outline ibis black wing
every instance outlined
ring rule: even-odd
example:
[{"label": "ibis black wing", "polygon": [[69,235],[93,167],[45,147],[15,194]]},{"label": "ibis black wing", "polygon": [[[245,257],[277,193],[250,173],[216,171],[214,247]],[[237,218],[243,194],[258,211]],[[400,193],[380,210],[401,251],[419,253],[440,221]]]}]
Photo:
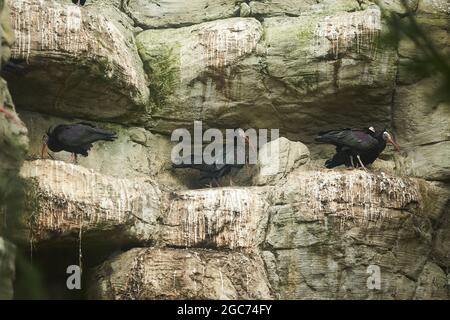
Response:
[{"label": "ibis black wing", "polygon": [[[85,4],[86,0],[80,0],[80,5],[84,6],[83,5]],[[78,4],[78,0],[73,0],[71,1],[75,4]]]},{"label": "ibis black wing", "polygon": [[[202,154],[198,155],[189,155],[179,159],[182,162],[179,164],[172,164],[172,168],[190,168],[202,171],[207,172],[213,173],[221,170],[227,166],[225,163],[225,159],[222,160],[223,156],[223,153],[220,153],[214,157],[212,163],[206,163],[204,158],[203,158]],[[190,163],[187,162],[190,161]]]},{"label": "ibis black wing", "polygon": [[179,164],[172,164],[172,167],[177,168],[192,168],[197,169],[202,166],[204,165],[202,155],[191,154],[186,156],[178,158],[177,160],[181,161],[180,162]]},{"label": "ibis black wing", "polygon": [[320,132],[315,139],[318,142],[333,144],[334,145],[341,148],[346,147],[357,150],[365,151],[377,147],[379,141],[373,137],[369,130],[361,129],[355,129],[345,128],[347,129],[333,130],[324,132]]},{"label": "ibis black wing", "polygon": [[94,127],[94,126],[82,123],[70,125],[64,125],[58,126],[55,130],[56,139],[65,145],[70,146],[75,146],[88,145],[94,142],[102,140],[109,141],[116,139],[115,133],[109,131]]}]

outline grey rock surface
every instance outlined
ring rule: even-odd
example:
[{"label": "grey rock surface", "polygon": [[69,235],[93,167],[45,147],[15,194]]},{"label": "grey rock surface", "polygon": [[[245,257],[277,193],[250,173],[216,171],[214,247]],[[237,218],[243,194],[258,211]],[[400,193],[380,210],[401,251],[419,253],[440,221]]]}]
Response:
[{"label": "grey rock surface", "polygon": [[9,242],[0,237],[0,300],[8,300],[13,298],[14,291],[13,285],[15,278],[15,246]]},{"label": "grey rock surface", "polygon": [[[417,75],[407,65],[421,54],[412,42],[402,38],[398,44],[386,40],[387,28],[382,9],[401,15],[405,12],[400,0],[285,1],[182,0],[92,0],[80,8],[65,0],[11,0],[11,14],[1,1],[2,65],[12,56],[25,68],[23,73],[4,73],[10,89],[0,80],[0,99],[11,116],[0,113],[0,235],[5,238],[4,214],[21,222],[15,245],[47,248],[50,253],[62,247],[89,250],[100,244],[112,244],[124,252],[114,257],[98,258],[101,265],[92,272],[91,297],[106,299],[205,298],[222,299],[449,299],[450,205],[449,105],[432,95],[441,83],[440,75]],[[169,136],[175,128],[192,128],[193,120],[202,120],[205,128],[280,128],[281,153],[278,170],[271,175],[262,175],[266,162],[253,169],[243,168],[220,180],[222,187],[199,189],[198,173],[171,169],[170,152],[173,145]],[[338,127],[388,126],[402,147],[395,156],[388,147],[368,172],[323,169],[323,161],[334,152],[334,147],[314,144],[316,132]],[[87,121],[118,133],[117,141],[95,144],[88,157],[73,165],[67,152],[51,153],[55,160],[38,160],[42,136],[51,124]],[[446,0],[409,0],[418,22],[440,52],[449,53],[448,28],[449,8]],[[26,210],[11,214],[23,201],[15,197],[20,167],[27,186]],[[7,290],[5,297],[11,298],[12,268],[1,269],[0,281]],[[0,265],[12,266],[13,257],[10,244],[0,248]],[[371,272],[380,274],[380,287],[371,287]],[[52,256],[61,263],[65,257]]]},{"label": "grey rock surface", "polygon": [[11,75],[8,79],[17,105],[22,108],[56,115],[75,116],[94,119],[120,119],[124,122],[134,122],[147,114],[146,104],[148,97],[148,90],[145,76],[142,69],[142,63],[138,56],[132,30],[132,23],[126,15],[113,6],[89,6],[81,7],[73,5],[70,1],[55,1],[21,0],[11,2],[11,20],[17,39],[12,49],[12,56],[23,61],[26,70],[24,75]]},{"label": "grey rock surface", "polygon": [[[13,285],[15,277],[15,246],[3,238],[3,237],[12,235],[10,229],[20,212],[20,208],[22,200],[21,196],[21,185],[18,177],[19,171],[27,151],[28,146],[27,129],[16,112],[15,105],[8,89],[7,82],[0,76],[0,194],[0,299],[12,299],[14,295],[14,290]],[[15,38],[14,32],[11,25],[10,14],[10,9],[8,3],[4,1],[0,1],[0,67],[4,66],[9,59],[11,54],[11,48],[14,42]]]},{"label": "grey rock surface", "polygon": [[130,16],[134,20],[136,24],[144,29],[152,29],[171,28],[192,25],[214,20],[230,18],[237,15],[238,11],[238,7],[235,0],[193,0],[189,1],[177,0],[158,0],[154,1],[140,0],[133,0],[129,1],[124,1],[124,9]]},{"label": "grey rock surface", "polygon": [[234,299],[268,299],[272,297],[261,259],[258,255],[221,251],[170,249],[142,248],[135,248],[121,255],[99,267],[91,293],[92,297],[98,299]]},{"label": "grey rock surface", "polygon": [[160,191],[157,185],[150,179],[139,178],[132,179],[116,178],[100,174],[82,167],[58,161],[46,160],[38,160],[25,163],[20,174],[28,181],[28,190],[26,206],[26,217],[23,222],[23,226],[28,231],[19,235],[19,240],[32,241],[36,243],[51,241],[56,244],[58,240],[77,239],[83,236],[86,242],[90,239],[96,243],[148,243],[155,242],[157,238],[156,224],[160,213]]},{"label": "grey rock surface", "polygon": [[[257,269],[258,283],[268,287],[261,292],[229,290],[226,284],[223,291],[215,286],[199,289],[198,296],[206,298],[274,297],[288,299],[354,299],[358,298],[403,299],[449,298],[443,281],[448,260],[448,217],[449,192],[443,184],[434,184],[423,180],[362,171],[332,170],[294,170],[273,187],[231,187],[159,193],[157,183],[108,177],[74,165],[48,160],[26,163],[22,174],[35,184],[36,194],[30,194],[28,200],[38,210],[34,213],[33,240],[36,246],[53,240],[53,246],[62,241],[77,240],[81,229],[85,246],[101,242],[103,237],[114,234],[115,243],[125,245],[139,243],[151,247],[147,249],[134,249],[108,261],[96,272],[95,295],[100,298],[141,299],[164,297],[179,298],[191,298],[193,283],[187,282],[175,289],[169,286],[167,273],[185,273],[178,265],[186,264],[198,271],[197,262],[185,262],[191,252],[207,250],[204,259],[218,261],[218,266],[247,254],[258,257],[249,259],[251,267]],[[375,290],[367,286],[369,267],[380,270],[381,287]],[[234,268],[233,277],[223,281],[242,281],[243,274]],[[136,260],[140,267],[133,268]]]},{"label": "grey rock surface", "polygon": [[268,185],[273,184],[287,177],[291,172],[305,164],[309,161],[310,153],[306,145],[300,142],[289,141],[288,139],[282,137],[266,144],[259,149],[258,154],[258,164],[256,168],[257,173],[253,177],[253,183],[256,185]]}]

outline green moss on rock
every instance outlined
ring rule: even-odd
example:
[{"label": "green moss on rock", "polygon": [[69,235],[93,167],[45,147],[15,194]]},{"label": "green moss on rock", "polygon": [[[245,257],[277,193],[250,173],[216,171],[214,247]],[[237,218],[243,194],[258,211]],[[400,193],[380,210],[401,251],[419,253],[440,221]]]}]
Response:
[{"label": "green moss on rock", "polygon": [[174,54],[174,48],[167,46],[161,46],[157,52],[143,57],[144,68],[149,78],[149,92],[151,101],[157,109],[161,108],[167,103],[170,96],[174,93],[178,77],[178,71],[177,60]]}]

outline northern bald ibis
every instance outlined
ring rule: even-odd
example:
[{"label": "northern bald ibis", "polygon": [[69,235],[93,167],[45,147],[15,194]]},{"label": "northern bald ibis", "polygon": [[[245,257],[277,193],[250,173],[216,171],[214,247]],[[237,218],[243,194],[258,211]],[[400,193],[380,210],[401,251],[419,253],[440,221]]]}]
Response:
[{"label": "northern bald ibis", "polygon": [[46,147],[55,152],[65,151],[73,153],[75,164],[77,160],[77,155],[88,156],[88,152],[92,147],[92,143],[99,141],[113,141],[117,138],[115,133],[98,128],[88,123],[81,122],[74,124],[61,124],[47,130],[47,133],[43,136],[41,152],[41,158],[43,158]]},{"label": "northern bald ibis", "polygon": [[25,60],[19,59],[11,59],[8,61],[3,65],[2,64],[1,73],[4,74],[12,74],[22,76],[26,74],[26,69],[24,65]]},{"label": "northern bald ibis", "polygon": [[315,139],[318,142],[332,144],[336,146],[336,154],[324,163],[327,168],[333,168],[340,165],[344,165],[347,167],[356,167],[360,166],[365,170],[366,170],[365,166],[373,163],[385,149],[387,143],[392,144],[399,152],[399,147],[389,132],[385,129],[377,132],[373,127],[362,129],[349,128],[320,132]]},{"label": "northern bald ibis", "polygon": [[85,4],[86,0],[72,0],[73,3],[79,6],[83,6]]},{"label": "northern bald ibis", "polygon": [[[232,168],[240,168],[244,166],[244,164],[237,163],[237,159],[239,158],[238,154],[244,155],[246,165],[248,159],[246,151],[246,144],[255,152],[255,149],[253,145],[245,134],[244,130],[238,129],[238,135],[234,140],[234,144],[227,147],[227,144],[223,145],[222,151],[215,155],[213,163],[206,163],[202,155],[191,154],[180,159],[181,164],[172,164],[173,169],[182,168],[189,168],[201,171],[204,175],[199,179],[210,179],[211,185],[214,183],[218,186],[220,186],[218,179],[230,173]],[[234,162],[227,161],[227,159],[233,151],[234,153]],[[243,143],[238,143],[236,139],[242,139]],[[230,178],[230,184],[232,183]]]},{"label": "northern bald ibis", "polygon": [[[218,187],[219,185],[218,179],[230,173],[231,169],[234,167],[239,168],[243,166],[243,164],[236,164],[226,163],[226,150],[215,156],[215,159],[213,163],[209,164],[206,163],[201,155],[194,155],[188,156],[184,158],[181,164],[172,164],[172,168],[189,168],[201,171],[204,175],[200,179],[210,179],[212,183],[213,181]],[[196,160],[201,163],[196,164]],[[185,161],[190,158],[189,162]]]}]

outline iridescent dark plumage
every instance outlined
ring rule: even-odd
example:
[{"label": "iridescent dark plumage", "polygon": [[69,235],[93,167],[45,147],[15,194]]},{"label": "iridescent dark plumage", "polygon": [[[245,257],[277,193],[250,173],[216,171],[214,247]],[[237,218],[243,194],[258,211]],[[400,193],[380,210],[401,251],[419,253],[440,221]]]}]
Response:
[{"label": "iridescent dark plumage", "polygon": [[88,152],[92,147],[92,143],[103,140],[104,141],[112,141],[116,139],[115,133],[98,128],[88,123],[77,123],[68,125],[62,124],[48,130],[46,135],[44,138],[44,142],[42,152],[42,157],[45,144],[51,151],[56,152],[65,151],[73,153],[75,156],[79,154],[84,156],[88,156]]},{"label": "iridescent dark plumage", "polygon": [[[209,179],[214,182],[219,186],[218,179],[228,174],[234,168],[240,168],[249,162],[251,151],[254,155],[257,150],[247,134],[247,132],[240,128],[234,129],[233,138],[231,142],[228,141],[218,148],[218,145],[209,145],[211,152],[215,152],[207,162],[204,158],[204,149],[201,154],[197,154],[193,153],[178,159],[177,163],[172,164],[172,168],[190,168],[200,171],[204,175],[199,179]],[[230,184],[232,183],[230,178]]]},{"label": "iridescent dark plumage", "polygon": [[363,129],[345,128],[346,129],[332,130],[319,133],[315,140],[319,142],[332,144],[336,146],[336,154],[324,163],[327,168],[333,168],[340,165],[344,165],[348,167],[355,167],[360,166],[364,167],[374,162],[384,150],[387,142],[392,143],[398,150],[398,146],[386,130],[382,130],[377,132],[372,128]]},{"label": "iridescent dark plumage", "polygon": [[187,156],[181,159],[181,163],[177,164],[172,164],[172,168],[189,168],[197,170],[203,173],[202,179],[210,179],[218,184],[217,180],[226,175],[230,172],[232,168],[241,168],[244,164],[239,164],[235,161],[231,162],[227,161],[227,155],[231,152],[235,152],[234,159],[238,159],[238,152],[245,152],[245,146],[241,147],[236,145],[231,148],[227,149],[224,145],[222,152],[215,155],[213,163],[206,163],[202,155],[195,155]]},{"label": "iridescent dark plumage", "polygon": [[72,0],[72,1],[74,4],[83,6],[85,4],[86,0]]},{"label": "iridescent dark plumage", "polygon": [[25,60],[19,59],[11,59],[8,61],[3,65],[2,64],[1,72],[2,74],[11,75],[15,75],[22,76],[26,74]]}]

